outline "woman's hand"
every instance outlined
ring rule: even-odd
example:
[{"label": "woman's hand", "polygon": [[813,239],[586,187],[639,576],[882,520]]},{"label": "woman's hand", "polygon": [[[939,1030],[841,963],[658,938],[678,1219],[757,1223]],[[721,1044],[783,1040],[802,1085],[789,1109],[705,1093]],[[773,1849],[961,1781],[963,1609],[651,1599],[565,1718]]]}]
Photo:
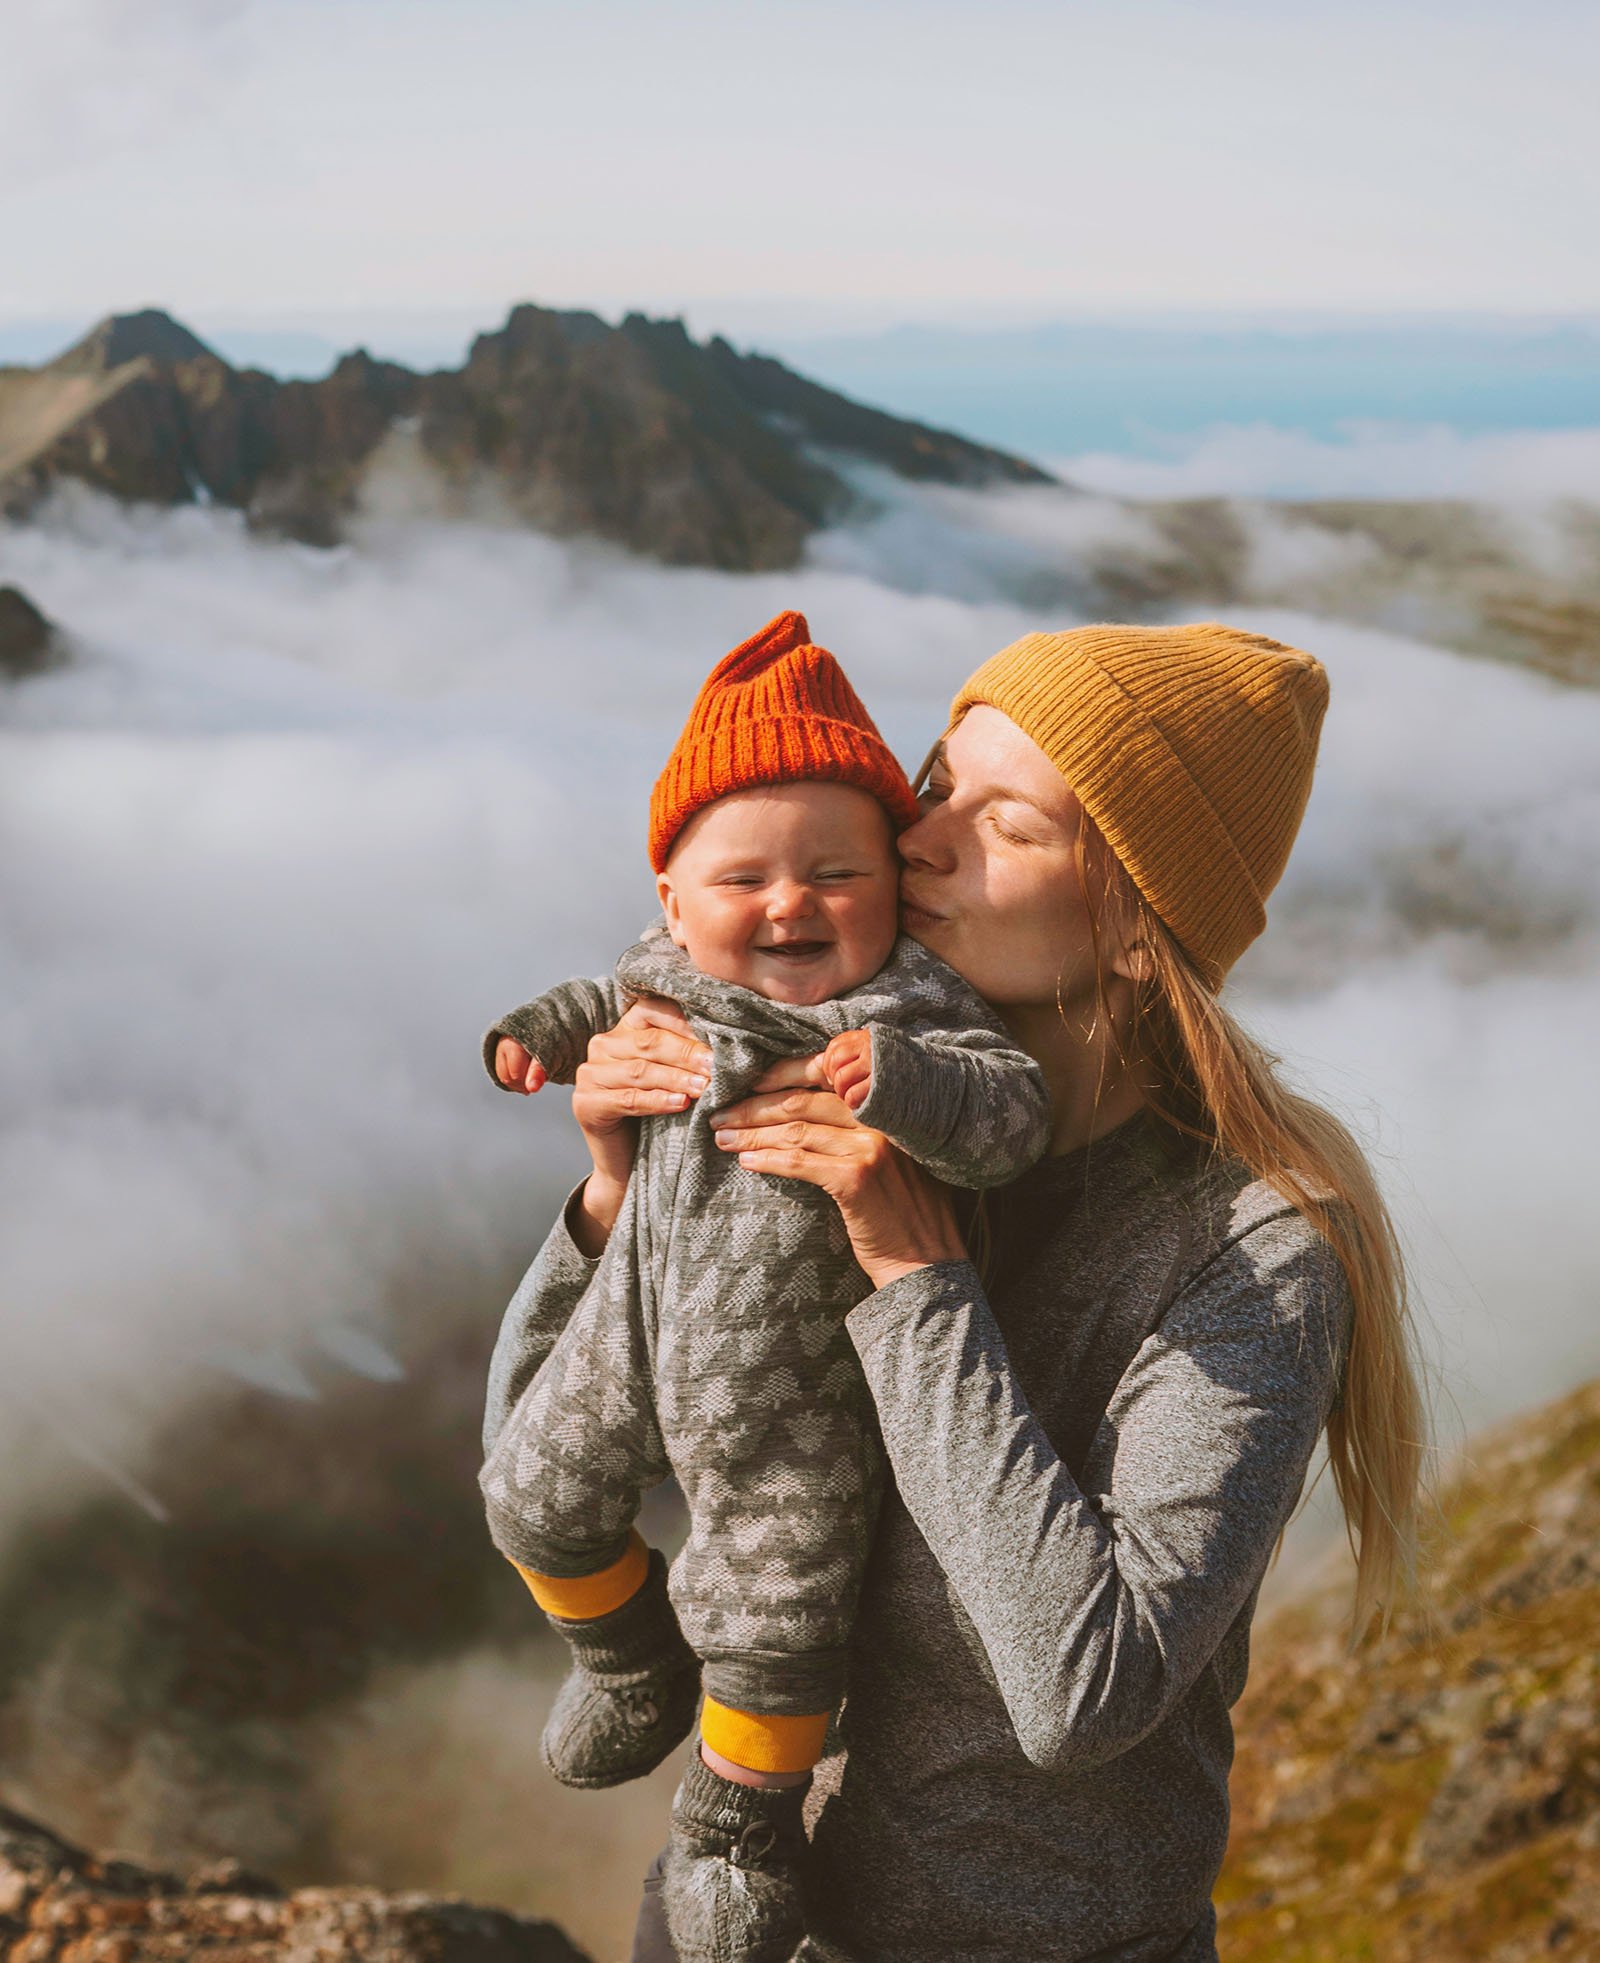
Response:
[{"label": "woman's hand", "polygon": [[838,1203],[857,1260],[876,1288],[937,1261],[967,1258],[947,1190],[911,1160],[883,1134],[859,1124],[841,1099],[819,1085],[821,1058],[783,1062],[765,1074],[750,1097],[716,1115],[716,1142],[752,1170],[805,1181],[826,1190]]},{"label": "woman's hand", "polygon": [[636,1141],[634,1120],[645,1115],[681,1111],[707,1087],[712,1052],[695,1038],[681,1009],[670,1001],[648,997],[635,1001],[612,1029],[594,1036],[575,1078],[573,1110],[595,1165],[571,1224],[581,1252],[592,1257],[602,1250],[619,1213],[631,1171]]}]

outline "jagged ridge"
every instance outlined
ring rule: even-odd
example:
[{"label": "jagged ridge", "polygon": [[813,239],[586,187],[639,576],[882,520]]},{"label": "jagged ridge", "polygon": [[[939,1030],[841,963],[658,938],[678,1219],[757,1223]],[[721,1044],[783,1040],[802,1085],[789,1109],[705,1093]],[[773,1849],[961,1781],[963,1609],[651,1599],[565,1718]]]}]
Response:
[{"label": "jagged ridge", "polygon": [[208,499],[246,511],[254,521],[315,543],[332,543],[386,444],[420,460],[446,509],[488,488],[520,518],[554,533],[589,533],[668,562],[744,570],[792,566],[811,532],[850,505],[848,487],[817,451],[844,451],[911,478],[966,485],[1052,482],[1044,472],[1004,453],[852,403],[764,357],[742,356],[721,339],[698,345],[678,322],[631,314],[616,328],[591,314],[521,305],[498,331],[478,336],[462,369],[424,374],[355,351],[318,382],[282,382],[257,370],[237,370],[159,310],[108,318],[65,354],[41,368],[0,370],[0,508],[21,512],[62,477],[82,480],[117,497],[171,504]]}]

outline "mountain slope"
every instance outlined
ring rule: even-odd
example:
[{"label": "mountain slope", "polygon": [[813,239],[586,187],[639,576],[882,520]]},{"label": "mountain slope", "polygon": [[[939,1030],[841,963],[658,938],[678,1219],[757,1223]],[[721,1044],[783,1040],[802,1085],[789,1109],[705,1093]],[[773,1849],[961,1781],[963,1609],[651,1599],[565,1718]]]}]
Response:
[{"label": "mountain slope", "polygon": [[213,500],[308,542],[332,543],[374,469],[403,468],[444,512],[493,506],[550,532],[592,534],[669,562],[743,570],[792,566],[810,533],[852,501],[843,479],[814,453],[824,447],[883,465],[905,477],[961,485],[1050,483],[1044,472],[997,451],[848,402],[771,361],[693,342],[679,323],[630,315],[616,328],[590,314],[517,306],[502,329],[478,337],[462,369],[423,375],[357,351],[317,382],[286,382],[231,366],[159,311],[111,318],[41,369],[0,369],[0,509],[22,512],[61,479],[77,479],[119,497],[169,504]]},{"label": "mountain slope", "polygon": [[1346,1657],[1337,1625],[1347,1588],[1338,1584],[1288,1606],[1259,1629],[1250,1682],[1236,1714],[1239,1752],[1232,1779],[1233,1833],[1219,1892],[1220,1950],[1233,1963],[1457,1963],[1600,1957],[1600,1380],[1479,1440],[1443,1500],[1443,1537],[1425,1589],[1437,1630],[1431,1641],[1415,1614],[1400,1622],[1375,1649]]}]

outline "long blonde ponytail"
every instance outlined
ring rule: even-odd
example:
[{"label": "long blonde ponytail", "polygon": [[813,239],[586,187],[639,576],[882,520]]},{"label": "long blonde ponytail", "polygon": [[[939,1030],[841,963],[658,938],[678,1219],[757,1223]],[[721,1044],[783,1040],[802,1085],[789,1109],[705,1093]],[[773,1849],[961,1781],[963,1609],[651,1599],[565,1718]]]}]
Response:
[{"label": "long blonde ponytail", "polygon": [[[1425,1472],[1430,1456],[1428,1415],[1408,1300],[1405,1263],[1391,1215],[1360,1145],[1335,1115],[1282,1081],[1278,1059],[1220,1004],[1215,990],[1135,884],[1085,812],[1077,842],[1078,869],[1095,934],[1100,1003],[1125,1068],[1138,1069],[1151,1107],[1173,1127],[1243,1164],[1282,1193],[1335,1249],[1345,1272],[1353,1304],[1353,1323],[1342,1391],[1326,1427],[1328,1459],[1356,1566],[1352,1645],[1377,1621],[1381,1633],[1396,1608],[1414,1593]],[[1130,1019],[1118,1030],[1105,993],[1101,938],[1106,927],[1142,955]]]}]

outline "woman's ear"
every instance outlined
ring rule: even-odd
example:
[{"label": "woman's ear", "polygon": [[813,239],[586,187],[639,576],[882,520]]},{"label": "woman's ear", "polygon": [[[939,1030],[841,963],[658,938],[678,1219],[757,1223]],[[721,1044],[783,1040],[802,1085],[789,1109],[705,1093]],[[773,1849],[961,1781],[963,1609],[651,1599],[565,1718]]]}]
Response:
[{"label": "woman's ear", "polygon": [[685,946],[680,913],[672,881],[668,873],[664,871],[656,877],[656,890],[665,918],[669,934],[675,945],[681,948]]},{"label": "woman's ear", "polygon": [[1119,936],[1110,952],[1109,964],[1116,974],[1136,984],[1149,982],[1155,974],[1154,951],[1149,939],[1137,936],[1126,942]]}]

